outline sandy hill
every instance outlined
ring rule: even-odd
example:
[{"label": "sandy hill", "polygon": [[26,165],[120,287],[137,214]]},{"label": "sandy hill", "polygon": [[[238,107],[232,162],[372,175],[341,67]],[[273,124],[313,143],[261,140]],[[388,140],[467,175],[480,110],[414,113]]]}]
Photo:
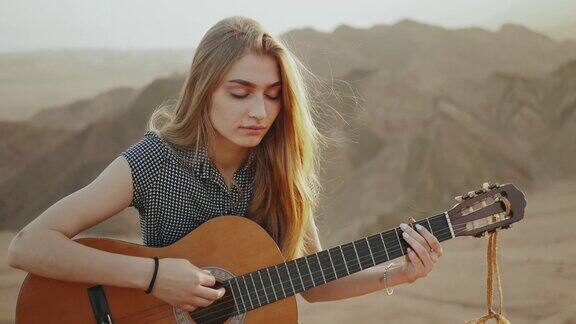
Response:
[{"label": "sandy hill", "polygon": [[175,96],[182,81],[177,79],[160,79],[153,82],[141,91],[128,109],[119,111],[114,115],[89,125],[73,135],[68,137],[43,155],[27,164],[21,171],[5,180],[0,187],[0,207],[1,223],[3,228],[18,228],[38,215],[51,204],[72,192],[81,188],[94,179],[122,150],[142,136],[147,118],[153,108],[165,98]]},{"label": "sandy hill", "polygon": [[78,100],[64,106],[54,107],[42,110],[32,116],[28,121],[30,124],[35,125],[61,129],[79,130],[101,119],[114,115],[119,111],[126,109],[139,91],[129,87],[119,87],[99,94],[91,98]]},{"label": "sandy hill", "polygon": [[0,183],[12,176],[16,176],[22,170],[26,163],[42,156],[63,141],[72,132],[61,129],[54,129],[30,125],[29,123],[0,121]]},{"label": "sandy hill", "polygon": [[43,50],[27,52],[0,53],[0,70],[2,74],[0,81],[0,96],[3,100],[0,106],[0,120],[24,120],[42,110],[69,104],[75,100],[91,97],[118,87],[143,87],[154,79],[185,71],[191,60],[194,48],[146,50],[115,50],[92,48],[80,49]]}]

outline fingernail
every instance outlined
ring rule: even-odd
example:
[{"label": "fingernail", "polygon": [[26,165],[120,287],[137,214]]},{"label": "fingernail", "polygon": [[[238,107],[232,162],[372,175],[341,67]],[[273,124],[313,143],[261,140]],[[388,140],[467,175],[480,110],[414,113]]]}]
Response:
[{"label": "fingernail", "polygon": [[408,238],[410,236],[408,234],[404,232],[403,234],[402,232],[402,234],[404,238]]},{"label": "fingernail", "polygon": [[423,228],[424,227],[419,224],[416,224],[416,228],[419,230],[422,230]]},{"label": "fingernail", "polygon": [[400,226],[404,231],[407,227],[408,226],[404,223],[401,223]]}]

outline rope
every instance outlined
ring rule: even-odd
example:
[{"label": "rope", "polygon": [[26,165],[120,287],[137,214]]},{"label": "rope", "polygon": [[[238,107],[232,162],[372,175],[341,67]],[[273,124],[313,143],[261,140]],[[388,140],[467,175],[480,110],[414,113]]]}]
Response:
[{"label": "rope", "polygon": [[[497,324],[510,324],[510,321],[503,316],[502,311],[503,310],[502,291],[499,269],[497,259],[497,232],[490,233],[487,249],[487,298],[486,302],[487,314],[474,320],[467,320],[465,324],[484,324],[490,319],[495,319]],[[492,309],[493,291],[493,276],[496,276],[499,298],[499,309],[497,313]]]}]

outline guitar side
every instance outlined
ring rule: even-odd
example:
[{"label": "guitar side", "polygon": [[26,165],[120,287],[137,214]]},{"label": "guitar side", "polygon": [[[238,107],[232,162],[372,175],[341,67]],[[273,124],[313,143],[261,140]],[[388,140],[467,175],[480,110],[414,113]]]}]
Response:
[{"label": "guitar side", "polygon": [[[166,247],[155,248],[108,238],[88,238],[74,239],[78,243],[101,250],[131,256],[187,259],[197,267],[213,269],[218,268],[237,276],[265,267],[272,266],[285,261],[278,247],[265,230],[250,220],[240,216],[219,216],[206,222],[178,241]],[[16,309],[16,324],[37,323],[96,323],[93,309],[88,294],[88,289],[98,285],[51,279],[29,273],[21,286]],[[141,290],[111,286],[101,286],[105,297],[113,323],[179,323],[172,306]],[[296,323],[298,315],[295,296],[291,296],[245,313],[244,323],[256,323],[273,321],[277,323]],[[230,297],[232,292],[228,291],[223,298]],[[233,322],[229,318],[226,323]]]}]

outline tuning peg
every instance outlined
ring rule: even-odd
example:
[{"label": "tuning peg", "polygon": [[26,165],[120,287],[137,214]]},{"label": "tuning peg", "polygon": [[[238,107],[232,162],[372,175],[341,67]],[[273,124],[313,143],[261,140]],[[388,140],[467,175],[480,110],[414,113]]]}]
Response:
[{"label": "tuning peg", "polygon": [[507,229],[512,228],[512,224],[510,224],[502,226],[502,229]]},{"label": "tuning peg", "polygon": [[462,202],[463,201],[463,197],[461,195],[459,196],[454,197],[454,199],[458,202]]},{"label": "tuning peg", "polygon": [[488,191],[490,186],[490,183],[486,182],[482,184],[482,187],[484,191]]},{"label": "tuning peg", "polygon": [[476,190],[475,193],[477,195],[481,194],[485,192],[484,190]]},{"label": "tuning peg", "polygon": [[484,232],[481,232],[474,235],[475,237],[480,238],[485,236],[486,234],[485,230]]},{"label": "tuning peg", "polygon": [[470,198],[477,196],[476,195],[475,191],[470,191],[469,190],[468,195]]},{"label": "tuning peg", "polygon": [[490,184],[489,189],[493,189],[499,187],[499,184],[497,183],[492,183],[494,184]]}]

